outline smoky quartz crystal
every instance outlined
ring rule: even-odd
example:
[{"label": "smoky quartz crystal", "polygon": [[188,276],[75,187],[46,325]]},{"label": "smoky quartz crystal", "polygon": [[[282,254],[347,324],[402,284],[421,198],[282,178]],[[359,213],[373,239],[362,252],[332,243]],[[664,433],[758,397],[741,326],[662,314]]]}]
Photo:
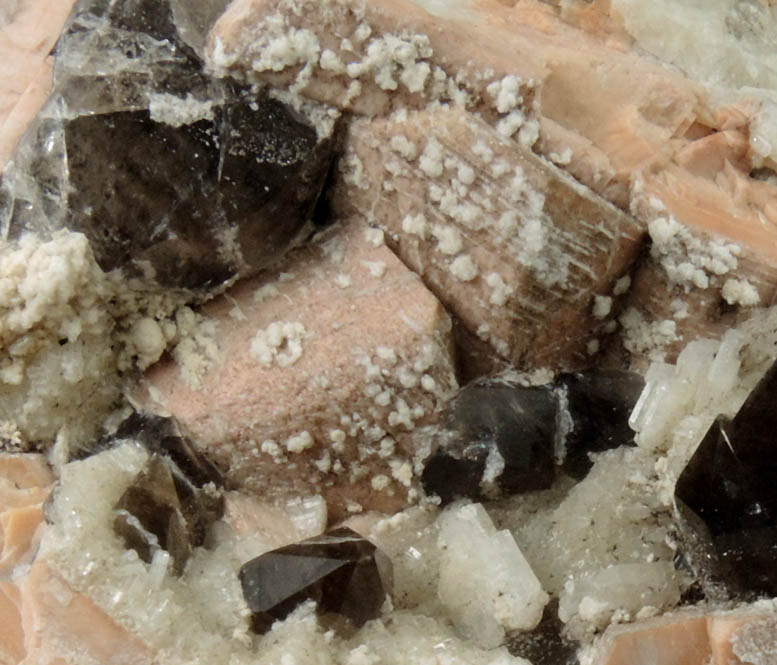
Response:
[{"label": "smoky quartz crystal", "polygon": [[445,504],[461,496],[477,500],[496,493],[513,494],[549,488],[560,471],[579,480],[585,476],[592,466],[590,454],[633,442],[633,433],[628,426],[628,417],[643,385],[642,379],[632,372],[594,370],[586,372],[559,375],[553,384],[527,386],[499,377],[478,380],[464,387],[448,405],[437,438],[437,448],[425,463],[422,480],[426,493],[438,496]]},{"label": "smoky quartz crystal", "polygon": [[15,238],[30,231],[45,235],[62,228],[86,234],[99,266],[106,271],[120,269],[144,288],[212,289],[237,276],[249,275],[273,264],[312,230],[310,220],[332,163],[335,143],[331,135],[322,136],[306,117],[266,92],[235,81],[210,77],[190,43],[201,44],[202,30],[214,18],[197,5],[165,0],[90,0],[78,2],[56,49],[55,83],[52,97],[26,134],[4,174],[0,199],[0,237]]},{"label": "smoky quartz crystal", "polygon": [[211,484],[202,488],[194,486],[172,461],[152,453],[145,468],[136,476],[115,505],[113,527],[116,534],[122,538],[126,547],[135,550],[143,561],[150,563],[156,551],[162,549],[170,554],[173,570],[178,576],[182,573],[193,548],[203,544],[210,524],[221,517],[223,510],[223,499],[219,491]]},{"label": "smoky quartz crystal", "polygon": [[343,527],[315,537],[265,553],[241,566],[239,576],[244,596],[252,615],[252,627],[258,633],[265,633],[275,621],[284,619],[302,603],[309,600],[315,601],[319,612],[338,614],[348,618],[356,627],[378,616],[391,582],[390,561],[382,552],[351,529]]},{"label": "smoky quartz crystal", "polygon": [[742,598],[760,595],[777,596],[777,447],[774,442],[777,429],[777,363],[775,363],[757,385],[733,419],[720,416],[712,424],[678,479],[675,490],[675,504],[684,555],[709,596],[720,595],[721,588],[730,596]]}]

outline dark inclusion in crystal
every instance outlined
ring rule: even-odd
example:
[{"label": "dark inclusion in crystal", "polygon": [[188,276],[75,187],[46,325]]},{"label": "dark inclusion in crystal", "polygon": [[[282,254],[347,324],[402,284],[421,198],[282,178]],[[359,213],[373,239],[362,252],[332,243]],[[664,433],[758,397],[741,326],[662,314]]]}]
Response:
[{"label": "dark inclusion in crystal", "polygon": [[437,495],[446,503],[460,496],[479,500],[487,490],[486,479],[493,468],[503,464],[503,471],[490,480],[498,491],[509,494],[549,488],[558,470],[579,479],[586,475],[592,464],[589,454],[633,442],[633,434],[628,427],[628,417],[643,385],[641,378],[632,373],[617,371],[593,371],[582,373],[561,375],[554,384],[539,386],[524,386],[499,378],[476,381],[468,385],[450,402],[444,415],[437,449],[427,461],[421,478],[427,493]]},{"label": "dark inclusion in crystal", "polygon": [[764,376],[732,420],[719,415],[708,431],[680,476],[675,489],[675,501],[685,559],[689,562],[708,595],[720,594],[721,589],[736,597],[765,594],[777,596],[777,448],[775,436],[777,432],[777,362]]},{"label": "dark inclusion in crystal", "polygon": [[174,573],[181,574],[193,548],[204,544],[209,526],[223,514],[223,498],[220,492],[221,477],[217,469],[197,452],[174,419],[139,413],[135,413],[121,423],[116,432],[98,443],[97,450],[109,447],[117,442],[129,439],[141,444],[151,452],[147,465],[133,480],[115,506],[114,530],[123,540],[126,547],[134,549],[143,561],[150,562],[158,549],[164,549],[171,555]]},{"label": "dark inclusion in crystal", "polygon": [[580,644],[566,638],[564,634],[564,625],[558,617],[558,599],[553,599],[544,608],[542,619],[534,630],[527,632],[516,633],[508,637],[506,645],[511,655],[521,657],[525,659],[534,665],[579,665],[577,654]]},{"label": "dark inclusion in crystal", "polygon": [[349,528],[339,528],[322,535],[268,552],[248,562],[241,567],[239,575],[244,597],[252,614],[252,627],[258,633],[265,633],[275,621],[284,619],[304,601],[311,600],[316,602],[318,611],[343,615],[357,627],[378,616],[387,595],[386,589],[391,583],[390,561],[380,550]]},{"label": "dark inclusion in crystal", "polygon": [[[200,59],[178,33],[173,9],[166,0],[93,0],[79,3],[56,49],[55,93],[41,117],[22,142],[4,184],[0,220],[5,219],[11,240],[28,229],[44,233],[64,227],[87,235],[98,263],[105,271],[122,268],[131,276],[150,276],[159,286],[198,289],[217,286],[233,276],[251,274],[271,264],[310,230],[309,223],[335,154],[331,138],[320,139],[311,124],[287,105],[233,81],[213,79],[204,73]],[[199,26],[213,18],[190,11],[186,21],[189,42]],[[154,110],[170,106],[179,116]],[[181,15],[185,4],[173,3]],[[184,108],[195,111],[187,117]]]}]

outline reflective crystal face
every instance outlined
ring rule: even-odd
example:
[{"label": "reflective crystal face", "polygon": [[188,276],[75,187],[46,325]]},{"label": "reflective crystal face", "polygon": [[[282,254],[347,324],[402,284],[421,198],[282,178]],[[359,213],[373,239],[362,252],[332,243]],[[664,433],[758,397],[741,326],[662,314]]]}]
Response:
[{"label": "reflective crystal face", "polygon": [[560,375],[554,384],[539,386],[524,386],[497,378],[475,382],[465,387],[447,408],[439,440],[439,447],[426,463],[422,478],[426,491],[447,502],[461,496],[477,499],[489,493],[489,483],[503,493],[512,494],[547,488],[552,484],[558,470],[581,480],[593,466],[588,453],[599,452],[633,442],[633,433],[628,426],[628,417],[644,383],[639,376],[630,372],[597,370],[588,372]]},{"label": "reflective crystal face", "polygon": [[314,600],[320,612],[336,613],[348,618],[356,627],[378,616],[387,594],[386,588],[390,585],[390,563],[382,552],[349,528],[339,528],[323,535],[268,552],[244,564],[239,574],[244,596],[252,615],[252,624],[255,631],[261,633],[269,629],[274,621],[285,618],[303,601]]},{"label": "reflective crystal face", "polygon": [[777,429],[777,363],[760,381],[732,421],[719,416],[710,428],[680,476],[675,489],[675,501],[687,556],[691,565],[709,588],[723,586],[729,593],[738,596],[754,594],[777,595],[777,466],[777,447],[774,442]]},{"label": "reflective crystal face", "polygon": [[224,507],[219,494],[195,487],[171,462],[156,454],[152,454],[145,469],[139,473],[115,505],[114,531],[122,538],[127,548],[134,549],[143,560],[150,563],[156,550],[163,549],[169,553],[173,562],[173,569],[176,574],[182,573],[193,548],[202,545],[209,525],[221,516]]},{"label": "reflective crystal face", "polygon": [[[216,288],[232,277],[255,273],[273,263],[305,233],[333,159],[333,140],[319,137],[315,128],[292,108],[248,86],[208,76],[196,54],[178,34],[168,0],[133,0],[125,2],[94,0],[78,4],[75,16],[58,44],[54,94],[22,143],[2,184],[5,190],[0,198],[0,219],[7,218],[12,239],[29,230],[45,233],[62,227],[85,234],[102,270],[122,269],[131,277],[141,277],[150,285],[194,289]],[[207,17],[191,15],[191,28],[207,21]]]}]

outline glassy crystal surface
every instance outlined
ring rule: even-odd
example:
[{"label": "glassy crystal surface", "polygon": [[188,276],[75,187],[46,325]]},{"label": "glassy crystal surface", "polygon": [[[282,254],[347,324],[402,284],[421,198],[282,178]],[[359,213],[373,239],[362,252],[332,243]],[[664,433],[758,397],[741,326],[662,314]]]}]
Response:
[{"label": "glassy crystal surface", "polygon": [[312,600],[316,602],[319,611],[336,613],[346,617],[356,626],[378,616],[387,594],[386,588],[390,586],[390,563],[385,555],[372,544],[348,528],[339,528],[323,535],[265,553],[242,566],[239,575],[245,599],[252,614],[252,626],[257,633],[267,632],[274,621],[284,619],[302,602]]},{"label": "glassy crystal surface", "polygon": [[170,458],[184,475],[198,488],[210,482],[223,486],[223,478],[217,467],[199,452],[194,447],[175,419],[139,412],[134,412],[120,424],[115,433],[101,442],[100,447],[110,446],[117,440],[130,439],[140,443],[150,451]]},{"label": "glassy crystal surface", "polygon": [[203,544],[208,526],[222,515],[223,507],[221,496],[210,488],[200,489],[193,486],[172,463],[153,453],[144,471],[140,472],[115,505],[114,531],[123,539],[126,547],[135,550],[144,561],[150,564],[157,549],[166,550],[172,558],[174,573],[181,574],[193,548]]},{"label": "glassy crystal surface", "polygon": [[628,426],[628,417],[644,383],[637,375],[624,371],[597,371],[560,375],[552,385],[524,386],[498,378],[477,381],[465,387],[448,406],[438,439],[438,447],[426,463],[422,476],[425,490],[447,502],[459,497],[479,499],[496,489],[503,493],[512,494],[548,488],[559,470],[581,480],[593,466],[588,454],[609,449],[633,442],[633,433]]},{"label": "glassy crystal surface", "polygon": [[309,222],[333,159],[333,139],[319,136],[307,119],[263,91],[206,75],[195,51],[182,39],[176,17],[185,15],[186,31],[190,38],[197,25],[205,25],[214,18],[198,5],[175,11],[167,0],[96,0],[78,3],[56,50],[55,86],[53,96],[21,143],[4,177],[0,216],[11,240],[27,230],[44,234],[62,227],[85,233],[102,270],[122,269],[129,275],[163,287],[202,289],[214,287],[235,276],[251,274],[270,265],[310,231]]},{"label": "glassy crystal surface", "polygon": [[644,380],[636,373],[619,370],[597,370],[562,375],[558,378],[559,412],[559,427],[563,429],[562,467],[565,473],[579,480],[586,476],[592,465],[589,453],[600,452],[633,442],[634,433],[630,428],[628,422],[630,414],[644,386]]},{"label": "glassy crystal surface", "polygon": [[708,431],[680,476],[675,489],[675,500],[685,554],[691,566],[709,590],[722,585],[733,596],[760,594],[777,595],[777,476],[777,450],[774,437],[777,430],[777,410],[774,405],[777,392],[777,363],[770,368],[732,420],[719,416]]}]

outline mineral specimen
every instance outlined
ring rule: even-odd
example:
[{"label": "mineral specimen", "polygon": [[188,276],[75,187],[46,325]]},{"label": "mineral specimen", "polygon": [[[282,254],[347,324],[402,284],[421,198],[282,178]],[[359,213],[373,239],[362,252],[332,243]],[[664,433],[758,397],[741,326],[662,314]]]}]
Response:
[{"label": "mineral specimen", "polygon": [[499,378],[476,381],[465,387],[448,406],[438,441],[439,447],[426,462],[422,478],[426,491],[448,502],[459,496],[478,498],[495,490],[509,494],[548,488],[556,476],[557,467],[577,480],[583,478],[593,465],[588,455],[632,442],[633,434],[628,426],[629,413],[638,396],[643,383],[639,376],[630,372],[598,370],[559,376],[553,385],[525,386]]},{"label": "mineral specimen", "polygon": [[487,484],[495,482],[500,489],[513,493],[546,488],[552,483],[554,476],[554,442],[557,399],[549,386],[526,387],[495,380],[478,382],[465,387],[448,407],[444,423],[443,444],[427,464],[422,477],[426,491],[436,494],[446,501],[458,496],[479,497]]},{"label": "mineral specimen", "polygon": [[221,496],[207,488],[203,490],[195,488],[168,462],[155,453],[150,458],[145,469],[139,473],[115,505],[116,513],[113,524],[115,532],[122,537],[127,547],[135,550],[144,561],[150,564],[156,551],[160,549],[167,551],[173,560],[173,568],[177,575],[182,573],[193,547],[203,545],[208,525],[221,516],[222,508]]},{"label": "mineral specimen", "polygon": [[320,536],[268,552],[244,564],[239,573],[245,599],[252,614],[252,626],[257,633],[266,632],[276,620],[284,620],[301,602],[314,599],[320,611],[336,613],[346,617],[356,626],[360,626],[370,619],[377,617],[386,598],[386,586],[390,586],[390,563],[380,550],[346,526]]},{"label": "mineral specimen", "polygon": [[774,408],[774,396],[777,392],[777,362],[769,369],[732,420],[719,416],[709,429],[677,481],[675,492],[676,509],[686,545],[689,562],[708,589],[713,590],[716,585],[724,585],[728,592],[735,596],[758,594],[777,595],[777,578],[774,562],[777,557],[777,493],[774,482],[777,466],[773,434],[777,429],[777,412]]},{"label": "mineral specimen", "polygon": [[253,273],[269,265],[310,231],[308,224],[334,155],[332,135],[319,135],[308,119],[264,92],[205,75],[201,61],[179,35],[169,3],[134,0],[130,2],[80,2],[57,48],[54,95],[36,123],[29,131],[4,175],[1,219],[6,219],[3,234],[13,239],[28,230],[44,233],[63,227],[86,234],[100,268],[106,271],[124,267],[128,276],[142,277],[159,286],[198,289],[217,287],[234,276]]},{"label": "mineral specimen", "polygon": [[454,504],[441,513],[438,543],[440,550],[440,571],[437,595],[445,611],[460,633],[485,648],[495,648],[504,642],[506,632],[534,629],[540,621],[549,597],[509,531],[497,530],[482,504]]}]

